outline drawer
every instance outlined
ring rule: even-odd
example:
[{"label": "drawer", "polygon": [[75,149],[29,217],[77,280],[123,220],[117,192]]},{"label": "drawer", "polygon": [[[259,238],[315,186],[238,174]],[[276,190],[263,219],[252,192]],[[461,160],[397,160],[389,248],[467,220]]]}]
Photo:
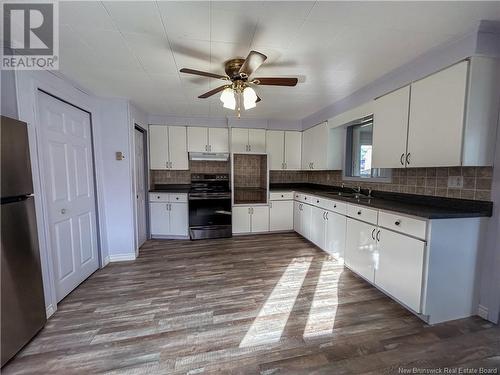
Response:
[{"label": "drawer", "polygon": [[305,203],[312,204],[315,200],[316,197],[307,194],[303,194],[302,197],[301,201]]},{"label": "drawer", "polygon": [[287,192],[271,192],[270,195],[270,199],[271,201],[275,200],[290,200],[294,199],[294,193],[290,191],[285,191]]},{"label": "drawer", "polygon": [[299,193],[294,193],[294,200],[299,201],[303,201],[303,194]]},{"label": "drawer", "polygon": [[361,206],[351,204],[347,204],[347,216],[354,218],[373,224],[377,225],[378,210],[368,208]]},{"label": "drawer", "polygon": [[339,201],[328,199],[323,199],[323,204],[322,208],[338,213],[342,215],[346,215],[347,209],[347,203]]},{"label": "drawer", "polygon": [[378,224],[380,227],[384,227],[401,233],[416,237],[425,240],[426,236],[426,229],[427,223],[426,221],[402,215],[397,213],[393,213],[382,211],[379,212]]},{"label": "drawer", "polygon": [[188,201],[188,199],[187,194],[183,193],[170,193],[169,196],[169,202],[174,203],[184,203]]},{"label": "drawer", "polygon": [[149,193],[149,198],[150,202],[169,202],[169,193],[161,193],[157,192],[159,193]]}]

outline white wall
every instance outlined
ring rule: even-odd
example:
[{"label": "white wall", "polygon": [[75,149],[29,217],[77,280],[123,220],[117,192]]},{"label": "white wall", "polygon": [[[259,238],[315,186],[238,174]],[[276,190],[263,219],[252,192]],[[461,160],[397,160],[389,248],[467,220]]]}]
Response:
[{"label": "white wall", "polygon": [[16,93],[16,89],[14,71],[10,70],[1,70],[0,73],[1,98],[0,101],[0,113],[1,115],[17,119],[18,115],[17,101],[15,93]]}]

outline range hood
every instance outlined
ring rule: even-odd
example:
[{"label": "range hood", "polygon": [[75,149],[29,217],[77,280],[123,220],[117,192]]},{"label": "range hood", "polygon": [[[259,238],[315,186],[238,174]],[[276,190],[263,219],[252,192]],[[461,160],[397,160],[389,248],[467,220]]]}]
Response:
[{"label": "range hood", "polygon": [[189,152],[189,160],[198,161],[228,161],[229,159],[229,153],[222,153],[200,152]]}]

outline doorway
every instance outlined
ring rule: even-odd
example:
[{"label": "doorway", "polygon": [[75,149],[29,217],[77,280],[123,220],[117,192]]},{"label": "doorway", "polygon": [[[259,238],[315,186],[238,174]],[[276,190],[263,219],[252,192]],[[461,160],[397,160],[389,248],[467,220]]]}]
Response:
[{"label": "doorway", "polygon": [[38,91],[38,109],[41,145],[40,149],[43,171],[41,178],[48,222],[49,241],[52,255],[56,295],[57,303],[61,300],[94,272],[99,268],[97,223],[91,121],[90,113],[85,111],[42,91]]},{"label": "doorway", "polygon": [[135,146],[135,183],[136,201],[137,249],[147,240],[147,214],[146,197],[147,193],[146,170],[146,160],[145,156],[146,144],[146,134],[145,130],[135,124],[134,134]]}]

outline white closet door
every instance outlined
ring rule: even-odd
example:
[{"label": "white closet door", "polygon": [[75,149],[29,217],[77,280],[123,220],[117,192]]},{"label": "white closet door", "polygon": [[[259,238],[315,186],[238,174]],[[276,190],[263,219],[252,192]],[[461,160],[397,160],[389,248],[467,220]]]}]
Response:
[{"label": "white closet door", "polygon": [[266,132],[266,151],[270,160],[269,161],[270,170],[280,170],[284,169],[284,159],[283,161],[284,153],[284,131],[270,131],[272,130]]},{"label": "white closet door", "polygon": [[144,150],[144,139],[145,133],[139,130],[135,129],[134,133],[135,137],[135,181],[136,197],[137,219],[137,244],[139,247],[147,240],[146,215],[146,197],[145,174],[144,166],[145,161]]},{"label": "white closet door", "polygon": [[412,84],[411,91],[409,127],[408,145],[409,159],[409,167],[423,167],[460,166],[462,162],[461,157],[468,70],[468,61],[463,61]]},{"label": "white closet door", "polygon": [[208,131],[206,127],[187,127],[187,136],[188,144],[187,148],[188,152],[208,152]]},{"label": "white closet door", "polygon": [[405,165],[406,147],[408,127],[408,117],[410,94],[410,86],[406,86],[402,88],[381,97],[374,101],[373,136],[372,167],[377,168],[403,168]]},{"label": "white closet door", "polygon": [[209,148],[209,152],[220,152],[225,153],[229,152],[229,132],[227,128],[208,128]]},{"label": "white closet door", "polygon": [[57,301],[60,301],[98,268],[96,205],[94,190],[91,130],[89,114],[57,99],[40,92],[38,98],[38,107],[41,131],[41,137],[43,158],[45,199],[49,221],[49,229],[54,269],[54,275]]},{"label": "white closet door", "polygon": [[154,170],[163,170],[168,169],[169,156],[168,143],[168,126],[153,125],[149,125],[149,144],[150,164],[150,168]]},{"label": "white closet door", "polygon": [[286,131],[284,136],[285,138],[285,147],[284,154],[285,170],[301,170],[302,140],[302,133],[297,131]]},{"label": "white closet door", "polygon": [[168,126],[169,150],[169,157],[171,165],[171,169],[178,170],[185,170],[189,169],[188,157],[187,148],[187,136],[186,127],[176,126]]}]

